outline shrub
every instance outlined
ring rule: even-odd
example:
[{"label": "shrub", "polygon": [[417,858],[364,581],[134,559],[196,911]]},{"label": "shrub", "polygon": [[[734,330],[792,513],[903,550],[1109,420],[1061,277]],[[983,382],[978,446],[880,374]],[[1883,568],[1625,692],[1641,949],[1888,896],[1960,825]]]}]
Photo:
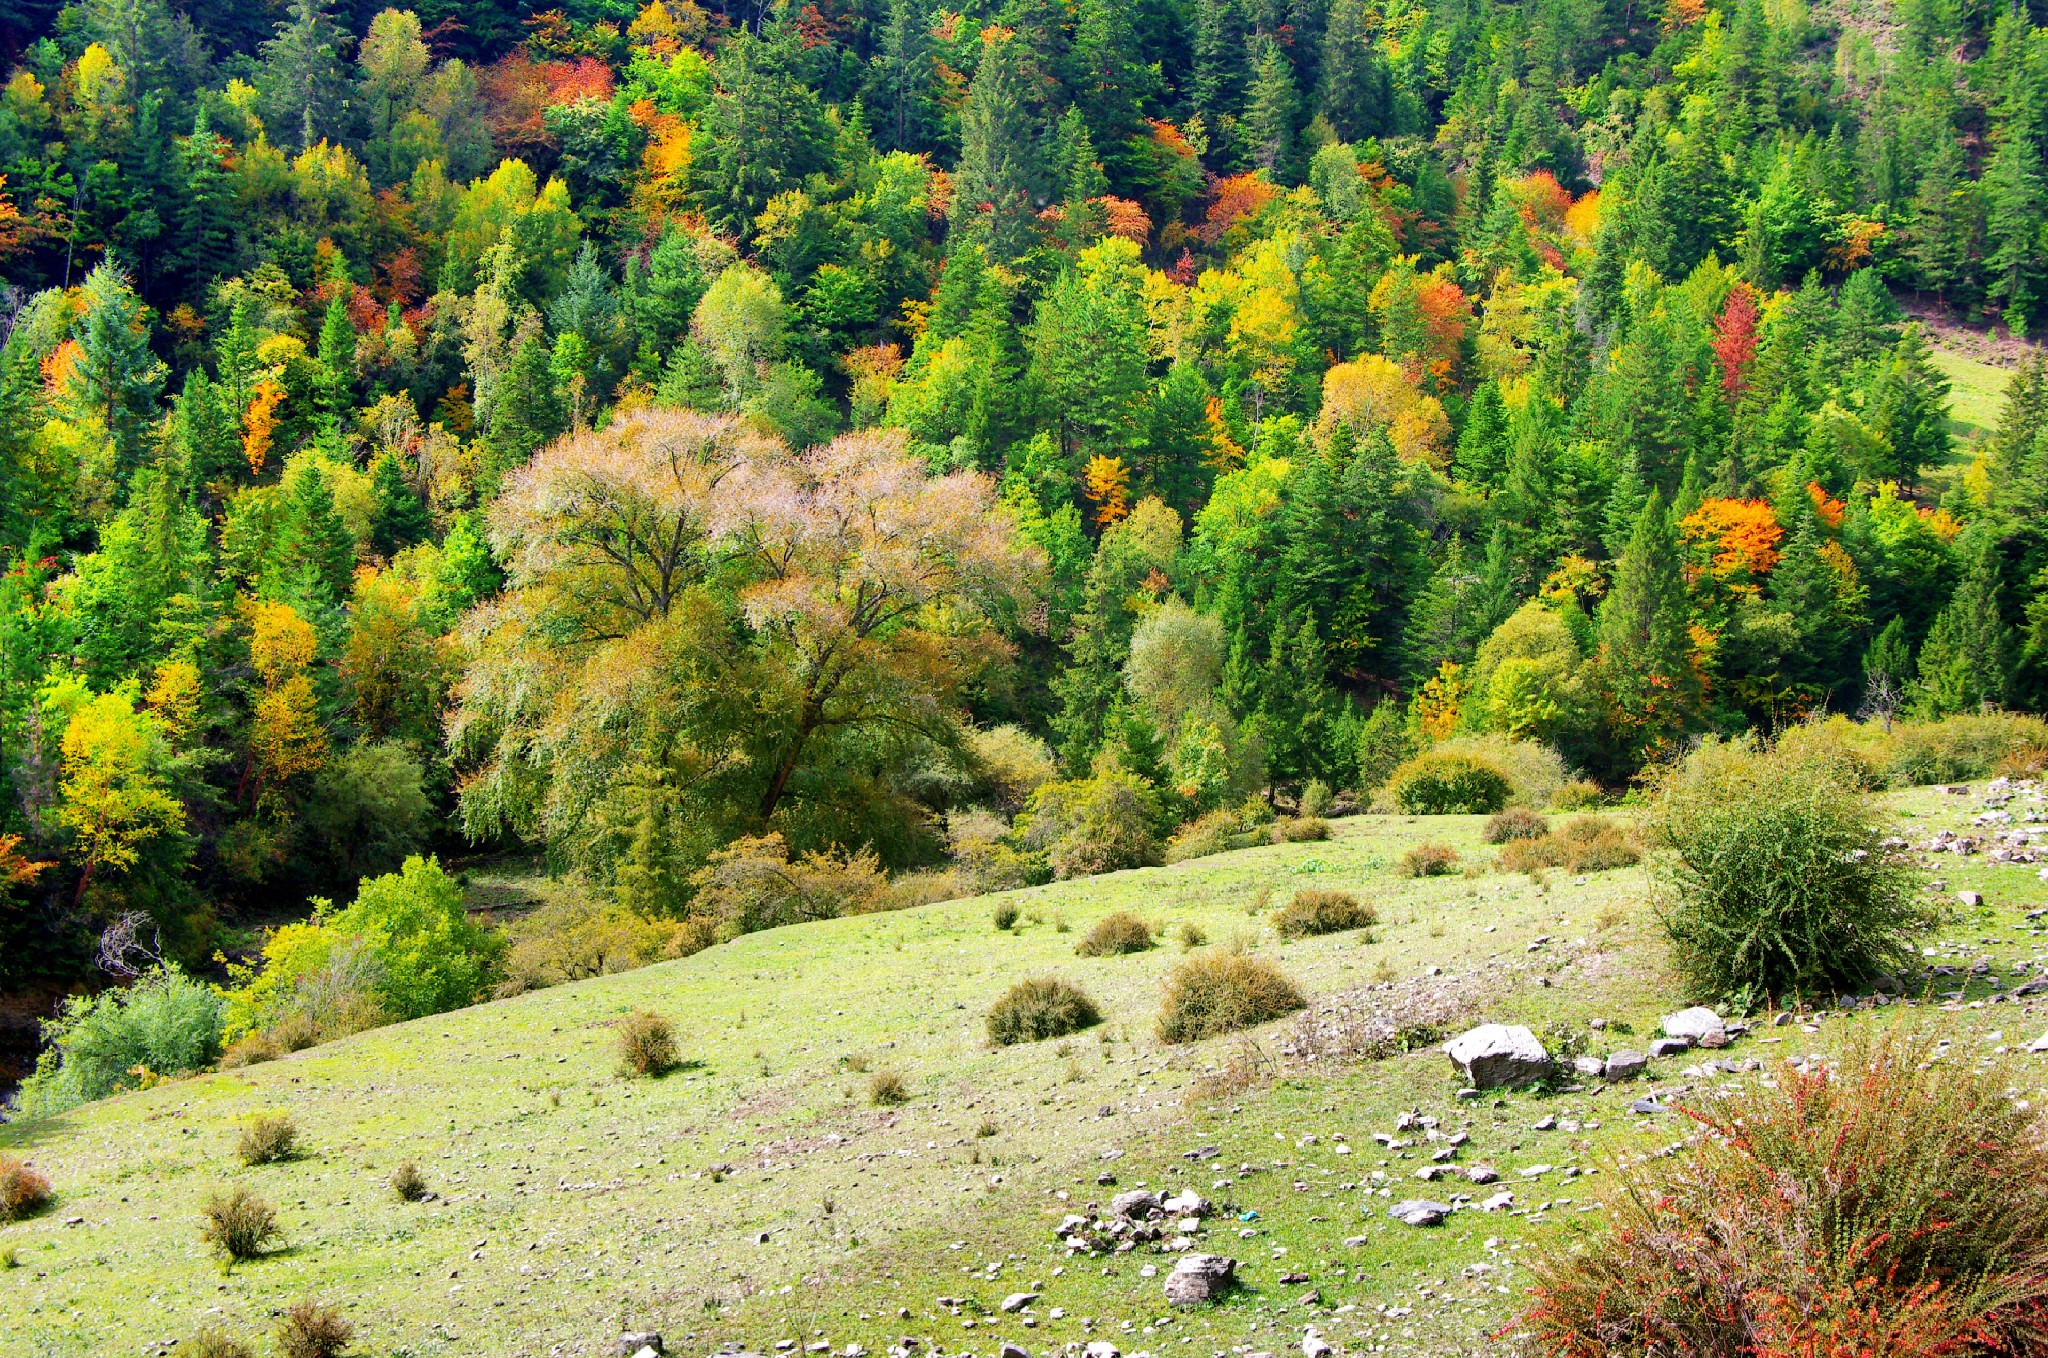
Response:
[{"label": "shrub", "polygon": [[1543,816],[1525,808],[1516,807],[1497,812],[1486,822],[1482,836],[1485,843],[1497,845],[1516,840],[1537,839],[1549,833],[1549,824]]},{"label": "shrub", "polygon": [[1207,935],[1201,927],[1192,922],[1184,922],[1178,931],[1178,937],[1184,949],[1191,949],[1202,946],[1207,943]]},{"label": "shrub", "polygon": [[254,1352],[249,1346],[219,1330],[208,1328],[199,1331],[178,1345],[175,1351],[179,1358],[255,1358]]},{"label": "shrub", "polygon": [[1304,816],[1275,822],[1274,837],[1276,842],[1310,842],[1325,841],[1330,838],[1330,827],[1327,821],[1317,817]]},{"label": "shrub", "polygon": [[462,887],[444,872],[435,858],[408,857],[399,872],[362,880],[355,902],[331,917],[330,926],[342,938],[362,939],[382,976],[377,989],[391,1017],[400,1021],[448,1011],[475,1002],[495,977],[503,949],[503,937],[487,925],[472,922],[465,911]]},{"label": "shrub", "polygon": [[263,1057],[258,1047],[244,1045],[249,1035],[260,1031],[275,1054],[305,1049],[317,1043],[381,1025],[391,1020],[382,993],[388,975],[376,948],[366,940],[341,933],[319,917],[282,926],[267,937],[258,970],[230,963],[229,971],[236,984],[226,995],[223,1028],[242,1065]]},{"label": "shrub", "polygon": [[615,1031],[622,1073],[645,1076],[658,1077],[676,1068],[679,1062],[672,1025],[664,1016],[650,1012],[634,1011],[619,1022]]},{"label": "shrub", "polygon": [[1164,856],[1165,863],[1176,863],[1266,842],[1266,836],[1246,820],[1239,809],[1224,808],[1209,812],[1182,826],[1168,842]]},{"label": "shrub", "polygon": [[739,838],[711,854],[705,866],[691,876],[696,890],[692,913],[712,921],[719,937],[728,939],[756,931],[872,910],[883,901],[889,883],[873,852],[850,856],[816,851],[792,858],[780,833]]},{"label": "shrub", "polygon": [[1129,911],[1116,911],[1098,921],[1084,936],[1074,949],[1078,955],[1092,957],[1128,954],[1145,951],[1154,946],[1153,932],[1145,921]]},{"label": "shrub", "polygon": [[10,1222],[31,1216],[44,1209],[51,1200],[51,1186],[47,1178],[18,1158],[0,1154],[0,1223]]},{"label": "shrub", "polygon": [[1747,1083],[1693,1115],[1709,1131],[1684,1158],[1637,1160],[1608,1191],[1600,1239],[1542,1246],[1534,1262],[1536,1303],[1521,1324],[1531,1350],[1560,1355],[1663,1352],[1774,1358],[1796,1354],[2014,1354],[2039,1352],[2048,1293],[2048,1156],[2038,1115],[2006,1094],[2025,1075],[2005,1063],[1981,1070],[1972,1059],[1945,1060],[1933,1034],[1896,1031],[1853,1041],[1834,1068],[1780,1069],[1775,1087]]},{"label": "shrub", "polygon": [[1549,805],[1567,781],[1568,772],[1562,757],[1555,748],[1541,741],[1511,738],[1503,734],[1457,736],[1434,745],[1432,752],[1445,755],[1466,755],[1498,769],[1507,778],[1510,790],[1509,803],[1539,808]]},{"label": "shrub", "polygon": [[2048,721],[2036,716],[2002,713],[1953,716],[1933,723],[1903,723],[1896,726],[1880,748],[1880,760],[1887,782],[1895,787],[1964,781],[1990,776],[2004,760],[2048,745]]},{"label": "shrub", "polygon": [[1640,861],[1641,852],[1629,835],[1617,826],[1597,817],[1579,816],[1541,838],[1509,841],[1494,865],[1498,871],[1535,873],[1550,867],[1582,873],[1628,866]]},{"label": "shrub", "polygon": [[1745,742],[1708,741],[1664,777],[1645,827],[1656,842],[1673,851],[1666,884],[1674,903],[1662,913],[1676,965],[1696,996],[1753,1003],[1785,993],[1820,994],[1860,986],[1879,972],[1896,971],[1915,957],[1909,934],[1925,918],[1911,895],[1915,874],[1881,842],[1886,831],[1873,800],[1853,786],[1840,762],[1807,748],[1761,749]]},{"label": "shrub", "polygon": [[1376,910],[1370,905],[1362,902],[1351,892],[1310,888],[1297,891],[1288,904],[1274,915],[1273,922],[1277,932],[1284,938],[1302,938],[1369,927],[1377,922]]},{"label": "shrub", "polygon": [[1161,1040],[1171,1043],[1189,1042],[1261,1024],[1306,1007],[1306,999],[1280,969],[1269,962],[1236,950],[1214,950],[1187,958],[1176,965],[1167,978],[1157,1029]]},{"label": "shrub", "polygon": [[253,1166],[284,1161],[295,1157],[298,1144],[298,1133],[292,1118],[283,1114],[263,1114],[244,1125],[237,1139],[235,1154],[245,1165]]},{"label": "shrub", "polygon": [[395,1196],[405,1202],[419,1202],[428,1196],[430,1189],[424,1176],[415,1164],[409,1161],[400,1165],[393,1173],[390,1179],[390,1185]]},{"label": "shrub", "polygon": [[869,1082],[869,1099],[872,1104],[879,1107],[899,1106],[908,1102],[910,1097],[906,1081],[900,1073],[892,1068],[874,1073]]},{"label": "shrub", "polygon": [[1020,913],[1016,905],[1009,902],[998,903],[992,913],[992,922],[996,930],[1006,932],[1012,929],[1018,921]]},{"label": "shrub", "polygon": [[1022,981],[1011,987],[990,1010],[986,1019],[989,1036],[999,1046],[1065,1036],[1101,1022],[1101,1012],[1081,989],[1063,981],[1048,977]]},{"label": "shrub", "polygon": [[1161,860],[1157,829],[1163,812],[1151,784],[1125,771],[1113,769],[1087,779],[1049,784],[1035,791],[1015,833],[1025,847],[1045,854],[1057,878],[1067,879],[1150,865]]},{"label": "shrub", "polygon": [[1565,812],[1595,809],[1605,804],[1606,798],[1599,785],[1587,779],[1573,779],[1562,785],[1549,801],[1550,809]]},{"label": "shrub", "polygon": [[283,1053],[277,1041],[270,1034],[254,1033],[244,1036],[224,1048],[217,1064],[220,1069],[235,1069],[275,1060]]},{"label": "shrub", "polygon": [[276,1345],[280,1358],[338,1358],[345,1353],[353,1337],[353,1327],[334,1310],[306,1301],[289,1307],[276,1330]]},{"label": "shrub", "polygon": [[1322,818],[1329,809],[1333,800],[1333,794],[1329,785],[1319,778],[1311,778],[1302,791],[1298,807],[1300,818]]},{"label": "shrub", "polygon": [[1432,842],[1414,846],[1405,852],[1398,865],[1398,871],[1403,877],[1416,878],[1449,875],[1457,869],[1460,860],[1456,850],[1447,845]]},{"label": "shrub", "polygon": [[580,892],[564,892],[524,915],[508,928],[503,979],[493,991],[499,997],[638,968],[666,958],[686,955],[683,927],[679,922],[653,919],[622,903],[602,900]]},{"label": "shrub", "polygon": [[1393,771],[1388,784],[1393,805],[1404,814],[1418,815],[1453,814],[1489,814],[1505,808],[1513,790],[1504,772],[1496,765],[1470,755],[1432,751],[1413,758]]},{"label": "shrub", "polygon": [[246,1187],[238,1186],[226,1192],[216,1191],[209,1195],[201,1210],[205,1223],[201,1238],[231,1262],[251,1259],[259,1256],[265,1246],[283,1235],[272,1208]]},{"label": "shrub", "polygon": [[128,988],[68,998],[59,1017],[42,1023],[42,1037],[47,1046],[19,1097],[23,1112],[31,1116],[58,1112],[142,1084],[145,1073],[161,1077],[188,1073],[210,1064],[221,1051],[222,1006],[213,989],[190,979],[174,966],[149,972]]}]

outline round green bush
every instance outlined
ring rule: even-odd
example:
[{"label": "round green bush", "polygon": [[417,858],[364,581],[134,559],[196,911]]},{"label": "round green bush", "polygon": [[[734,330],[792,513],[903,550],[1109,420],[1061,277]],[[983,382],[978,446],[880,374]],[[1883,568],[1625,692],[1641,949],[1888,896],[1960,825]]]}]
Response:
[{"label": "round green bush", "polygon": [[1352,892],[1307,888],[1296,892],[1287,906],[1276,912],[1273,918],[1274,929],[1284,938],[1303,938],[1370,927],[1377,922],[1376,910],[1370,903],[1361,902]]},{"label": "round green bush", "polygon": [[1645,825],[1654,843],[1668,850],[1666,926],[1674,962],[1696,996],[1750,1005],[1789,993],[1816,997],[1862,988],[1880,973],[1894,973],[1917,960],[1914,931],[1925,919],[1913,893],[1918,874],[1884,843],[1888,824],[1874,800],[1855,786],[1840,761],[1801,745],[1762,750],[1746,742],[1707,741],[1666,777]]},{"label": "round green bush", "polygon": [[1306,999],[1290,979],[1270,961],[1230,950],[1214,950],[1189,957],[1174,968],[1166,982],[1158,1024],[1158,1036],[1167,1043],[1191,1042],[1261,1024],[1306,1007]]},{"label": "round green bush", "polygon": [[990,1010],[985,1020],[991,1041],[1001,1046],[1065,1036],[1100,1023],[1101,1013],[1089,997],[1079,988],[1054,977],[1027,979],[1011,987]]},{"label": "round green bush", "polygon": [[1465,814],[1492,814],[1505,808],[1513,791],[1507,775],[1498,767],[1473,755],[1456,753],[1424,753],[1397,768],[1390,780],[1392,800],[1401,813],[1413,815]]}]

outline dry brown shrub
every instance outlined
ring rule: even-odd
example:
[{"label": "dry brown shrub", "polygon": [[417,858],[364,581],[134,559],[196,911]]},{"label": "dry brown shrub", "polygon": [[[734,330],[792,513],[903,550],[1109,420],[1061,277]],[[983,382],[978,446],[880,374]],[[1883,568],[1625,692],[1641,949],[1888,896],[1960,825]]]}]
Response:
[{"label": "dry brown shrub", "polygon": [[1457,869],[1459,858],[1456,850],[1447,845],[1431,842],[1412,847],[1403,856],[1398,866],[1399,875],[1414,878],[1448,875]]},{"label": "dry brown shrub", "polygon": [[636,1010],[620,1020],[615,1031],[622,1073],[658,1078],[677,1067],[679,1060],[672,1024],[663,1015]]},{"label": "dry brown shrub", "polygon": [[22,1160],[12,1156],[0,1155],[0,1223],[26,1218],[40,1212],[49,1204],[52,1194],[49,1180]]},{"label": "dry brown shrub", "polygon": [[230,1190],[212,1192],[202,1206],[203,1227],[202,1240],[217,1250],[230,1262],[258,1258],[266,1245],[283,1236],[273,1209],[249,1189],[238,1186]]},{"label": "dry brown shrub", "polygon": [[1157,1029],[1162,1040],[1171,1043],[1189,1042],[1261,1024],[1306,1007],[1306,1000],[1297,987],[1272,963],[1239,951],[1223,949],[1195,955],[1180,962],[1168,976]]},{"label": "dry brown shrub", "polygon": [[1275,930],[1284,938],[1302,938],[1370,927],[1378,921],[1374,906],[1359,900],[1352,892],[1315,888],[1307,888],[1296,892],[1288,904],[1273,916]]},{"label": "dry brown shrub", "polygon": [[276,1345],[280,1358],[339,1358],[346,1353],[354,1335],[353,1326],[332,1309],[310,1301],[303,1301],[288,1308],[276,1331]]},{"label": "dry brown shrub", "polygon": [[287,1114],[262,1114],[243,1126],[237,1140],[235,1154],[245,1165],[254,1166],[292,1159],[298,1150],[298,1132],[292,1119]]},{"label": "dry brown shrub", "polygon": [[910,1096],[907,1084],[901,1073],[893,1069],[885,1069],[874,1074],[869,1083],[869,1097],[872,1104],[879,1107],[891,1107],[903,1105],[909,1101]]},{"label": "dry brown shrub", "polygon": [[1116,911],[1098,921],[1076,946],[1076,954],[1090,957],[1128,954],[1145,951],[1155,945],[1151,927],[1135,914],[1127,911]]}]

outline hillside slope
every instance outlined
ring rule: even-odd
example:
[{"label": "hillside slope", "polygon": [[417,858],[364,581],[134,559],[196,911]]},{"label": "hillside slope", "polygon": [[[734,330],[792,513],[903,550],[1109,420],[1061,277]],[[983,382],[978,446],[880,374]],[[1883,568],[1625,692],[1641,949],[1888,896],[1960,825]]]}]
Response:
[{"label": "hillside slope", "polygon": [[[675,1352],[706,1352],[727,1341],[885,1347],[904,1334],[966,1352],[1108,1337],[1128,1354],[1294,1345],[1311,1323],[1351,1351],[1478,1350],[1519,1304],[1513,1256],[1530,1235],[1584,1221],[1591,1193],[1568,1180],[1615,1154],[1682,1140],[1676,1119],[1630,1117],[1640,1086],[1461,1102],[1434,1048],[1375,1063],[1344,1056],[1345,1014],[1385,1005],[1425,1019],[1461,1016],[1568,1025],[1584,1039],[1641,1045],[1675,997],[1665,988],[1640,869],[1538,883],[1521,874],[1403,880],[1392,871],[1400,852],[1427,837],[1484,862],[1477,817],[1339,821],[1331,843],[1278,846],[1011,894],[1025,918],[1012,935],[993,930],[988,898],[770,931],[679,961],[359,1035],[276,1062],[127,1095],[42,1124],[0,1128],[0,1148],[30,1157],[58,1186],[53,1211],[0,1230],[19,1267],[0,1273],[0,1329],[8,1354],[160,1353],[204,1323],[256,1339],[285,1304],[315,1296],[356,1323],[361,1354],[607,1354],[623,1329],[660,1329]],[[1072,944],[1090,922],[1115,908],[1136,908],[1170,935],[1192,923],[1214,941],[1249,934],[1318,1000],[1313,1020],[1185,1048],[1160,1047],[1151,1034],[1159,983],[1182,949],[1082,960]],[[1170,1318],[1160,1289],[1171,1255],[1071,1256],[1053,1238],[1061,1217],[1136,1184],[1194,1189],[1216,1201],[1199,1245],[1240,1259],[1246,1287],[1224,1307]],[[1468,1130],[1464,1159],[1496,1163],[1514,1206],[1422,1232],[1386,1220],[1387,1200],[1447,1193],[1412,1182],[1414,1150],[1372,1145],[1408,1109]],[[991,1050],[981,1030],[986,1005],[1016,978],[1056,973],[1090,990],[1109,1022],[1072,1042]],[[198,1242],[197,1205],[214,1187],[247,1183],[279,1209],[287,1246],[225,1274]],[[1379,904],[1379,929],[1284,944],[1247,908],[1308,883],[1358,888]],[[699,1065],[656,1082],[619,1079],[608,1024],[636,1006],[669,1014]],[[230,1152],[241,1121],[266,1109],[292,1114],[310,1149],[297,1161],[244,1170]],[[2004,921],[2048,894],[2031,872],[1978,860],[1949,883],[1980,885]],[[1237,1060],[1277,1077],[1190,1104],[1191,1083]],[[385,1187],[394,1166],[416,1161],[439,1197],[408,1206]],[[901,1071],[912,1096],[900,1109],[870,1106],[866,1069]],[[1901,808],[1952,822],[1962,813],[1917,792]],[[1014,1292],[1043,1293],[1023,1315],[987,1315]],[[1999,935],[1973,918],[1954,937]]]}]

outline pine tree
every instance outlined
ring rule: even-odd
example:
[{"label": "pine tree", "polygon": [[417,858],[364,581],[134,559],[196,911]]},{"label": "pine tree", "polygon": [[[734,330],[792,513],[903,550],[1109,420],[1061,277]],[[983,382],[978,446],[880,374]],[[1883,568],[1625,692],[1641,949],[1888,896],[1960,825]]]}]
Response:
[{"label": "pine tree", "polygon": [[1278,183],[1289,184],[1297,182],[1296,152],[1299,105],[1293,70],[1274,39],[1267,37],[1260,46],[1244,119],[1244,138],[1254,162]]},{"label": "pine tree", "polygon": [[347,597],[354,569],[354,543],[339,514],[325,474],[316,464],[300,471],[287,494],[277,532],[264,563],[259,593],[264,597],[290,603],[309,616],[327,613]]},{"label": "pine tree", "polygon": [[1008,264],[1029,249],[1033,217],[1033,188],[1038,179],[1034,132],[1027,119],[1023,50],[1014,36],[993,30],[985,36],[982,56],[960,116],[962,145],[951,210],[952,229],[964,240],[984,245],[993,261]]},{"label": "pine tree", "polygon": [[861,93],[879,148],[885,151],[925,152],[933,148],[937,135],[936,66],[931,44],[930,19],[923,0],[889,0],[886,22],[869,63]]},{"label": "pine tree", "polygon": [[349,88],[342,56],[350,40],[330,16],[328,0],[292,0],[287,19],[277,24],[275,36],[262,45],[256,83],[265,124],[275,142],[302,152],[323,139],[338,140],[347,132]]},{"label": "pine tree", "polygon": [[2022,363],[2008,383],[1998,425],[1987,446],[1991,473],[2003,505],[2016,513],[2038,514],[2048,505],[2048,461],[2043,458],[2043,435],[2048,432],[2048,355],[2036,348]]},{"label": "pine tree", "polygon": [[150,350],[146,312],[122,271],[105,262],[92,269],[83,286],[80,313],[71,330],[82,354],[74,372],[78,398],[89,412],[100,417],[113,441],[123,479],[141,458],[144,435],[169,370]]},{"label": "pine tree", "polygon": [[432,523],[427,508],[408,480],[398,458],[389,451],[378,457],[372,469],[372,487],[375,498],[372,541],[378,551],[388,559],[404,548],[425,541],[430,534]]},{"label": "pine tree", "polygon": [[702,123],[706,147],[692,163],[692,176],[714,223],[743,237],[752,234],[755,219],[773,195],[802,184],[804,176],[827,166],[833,145],[832,130],[816,92],[803,79],[802,38],[780,8],[756,35],[742,26],[722,48],[715,70],[718,85]]},{"label": "pine tree", "polygon": [[1328,17],[1315,100],[1319,111],[1344,140],[1355,142],[1393,132],[1393,86],[1376,44],[1377,12],[1367,0],[1335,0]]},{"label": "pine tree", "polygon": [[1989,532],[1978,532],[1963,575],[1947,605],[1941,610],[1920,649],[1913,705],[1924,716],[1932,718],[2003,705],[2013,677],[2016,637],[2003,618],[2003,583],[1998,540]]},{"label": "pine tree", "polygon": [[1250,46],[1242,0],[1195,0],[1195,30],[1193,38],[1191,92],[1194,106],[1214,134],[1225,133],[1236,122],[1244,106],[1245,93],[1251,81],[1247,56]]},{"label": "pine tree", "polygon": [[1143,106],[1149,82],[1145,70],[1135,59],[1138,49],[1130,23],[1131,7],[1121,0],[1081,0],[1069,60],[1068,84],[1075,102],[1070,106],[1081,111],[1094,144],[1109,164],[1122,165],[1126,143],[1144,131]]},{"label": "pine tree", "polygon": [[1612,585],[1598,612],[1599,658],[1614,731],[1619,740],[1641,752],[1656,749],[1694,724],[1700,707],[1700,680],[1692,657],[1687,596],[1675,534],[1662,496],[1653,490],[1637,518],[1627,545],[1614,569]]},{"label": "pine tree", "polygon": [[331,437],[351,410],[355,368],[356,336],[342,291],[338,289],[326,308],[317,342],[316,357],[319,373],[319,409],[324,428]]},{"label": "pine tree", "polygon": [[2002,139],[1979,183],[1985,210],[1987,296],[2002,307],[2005,321],[2014,336],[2024,335],[2037,299],[2044,264],[2041,237],[2045,202],[2039,164],[2041,151],[2027,138],[2009,131]]},{"label": "pine tree", "polygon": [[500,384],[485,442],[487,451],[479,475],[481,495],[494,495],[506,474],[527,462],[540,447],[563,432],[567,424],[554,379],[551,353],[539,335],[528,335],[520,344]]}]

